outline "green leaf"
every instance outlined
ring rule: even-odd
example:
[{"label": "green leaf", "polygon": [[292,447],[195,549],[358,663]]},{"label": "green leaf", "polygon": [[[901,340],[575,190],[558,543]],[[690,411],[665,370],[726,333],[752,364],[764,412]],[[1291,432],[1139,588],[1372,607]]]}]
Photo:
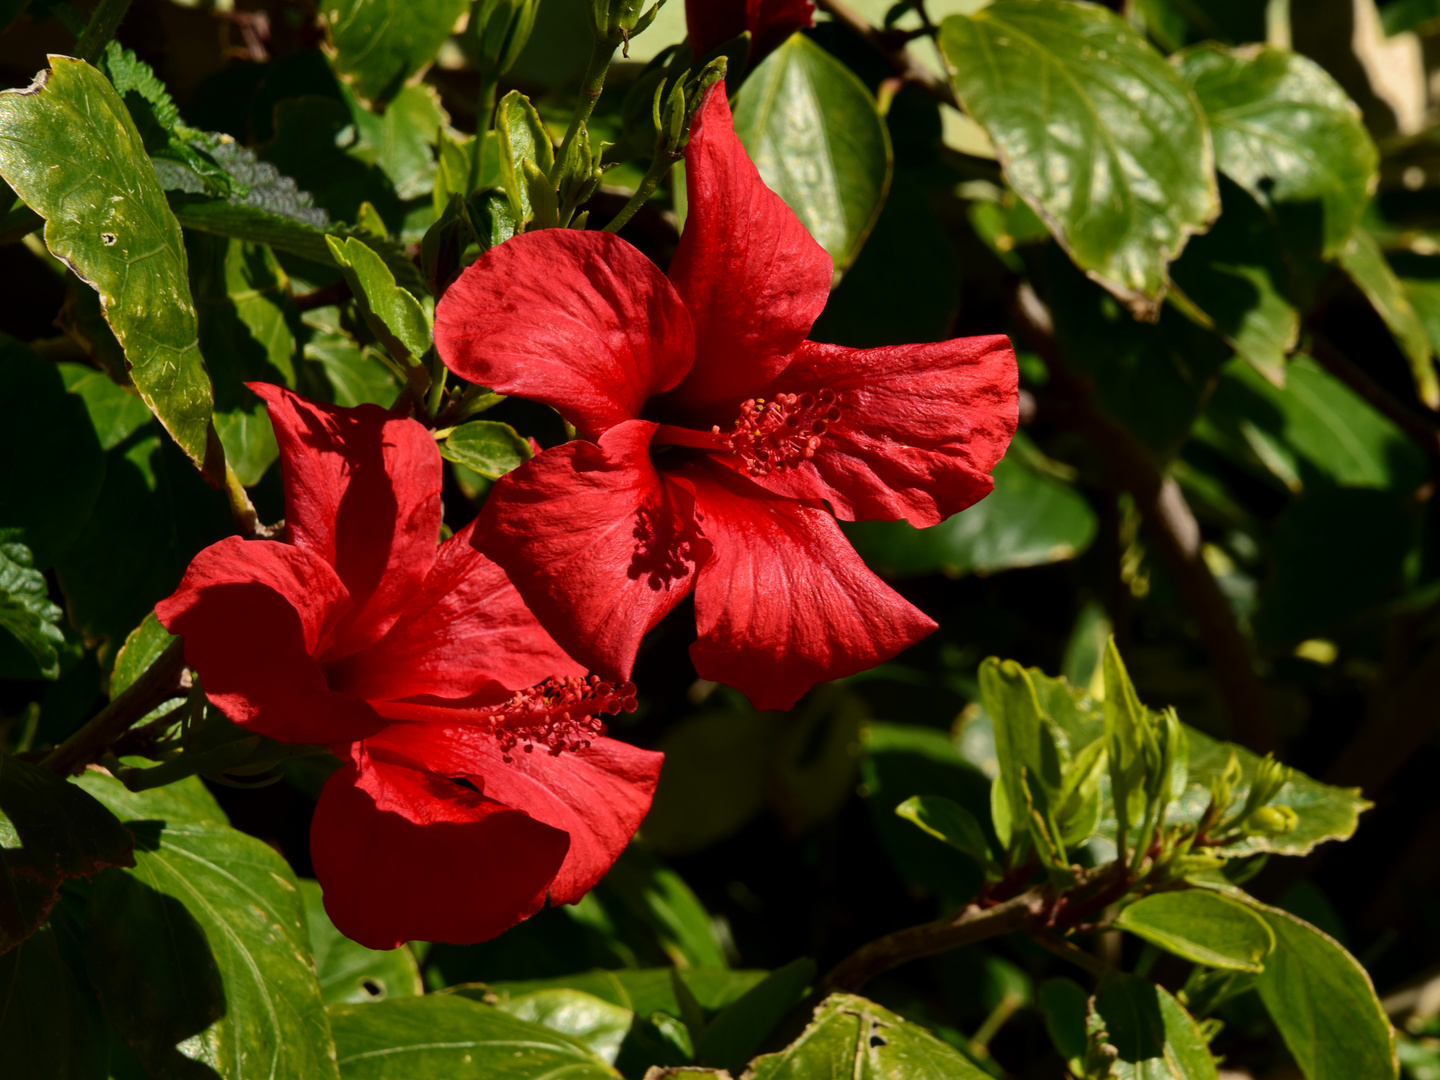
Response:
[{"label": "green leaf", "polygon": [[913,796],[896,807],[895,814],[912,822],[925,832],[975,859],[988,869],[991,862],[991,853],[982,827],[974,815],[954,801],[940,796]]},{"label": "green leaf", "polygon": [[706,1025],[698,1041],[696,1057],[701,1064],[713,1064],[737,1071],[792,1009],[804,999],[816,973],[815,962],[807,958],[801,958],[777,969],[728,1006]]},{"label": "green leaf", "polygon": [[1314,235],[1314,248],[1332,256],[1339,251],[1357,224],[1377,180],[1378,153],[1361,120],[1359,109],[1321,65],[1297,53],[1255,44],[1230,50],[1209,42],[1180,54],[1172,60],[1183,79],[1190,85],[1210,121],[1216,166],[1264,205],[1274,209],[1291,231],[1301,228]]},{"label": "green leaf", "polygon": [[116,656],[109,689],[112,700],[136,681],[175,639],[160,623],[152,610],[126,639]]},{"label": "green leaf", "polygon": [[376,1002],[394,998],[414,996],[423,993],[423,986],[413,953],[404,945],[388,951],[371,950],[345,937],[330,920],[324,909],[321,886],[315,881],[300,878],[298,884],[321,993],[325,1004]]},{"label": "green leaf", "polygon": [[1171,269],[1174,282],[1186,300],[1197,306],[1235,352],[1275,384],[1284,383],[1286,357],[1298,342],[1300,313],[1288,297],[1289,275],[1277,228],[1254,198],[1223,176],[1220,185],[1224,211],[1208,233],[1194,238]]},{"label": "green leaf", "polygon": [[373,148],[374,162],[390,181],[398,198],[406,202],[431,194],[435,184],[437,165],[434,149],[442,128],[449,120],[434,87],[422,84],[404,87],[386,106],[382,114],[378,114],[357,104],[351,109],[357,130],[364,143]]},{"label": "green leaf", "polygon": [[496,1007],[515,1017],[573,1037],[583,1043],[608,1065],[614,1064],[635,1019],[635,1014],[629,1009],[579,990],[554,987],[508,997],[497,1003]]},{"label": "green leaf", "polygon": [[891,179],[892,155],[888,131],[871,94],[855,74],[809,38],[797,32],[750,72],[734,109],[735,130],[767,185],[782,197],[843,274],[854,261],[881,211]]},{"label": "green leaf", "polygon": [[398,1077],[444,1077],[448,1080],[538,1080],[562,1076],[567,1080],[613,1080],[620,1075],[581,1041],[459,995],[441,994],[387,1001],[372,1005],[333,1005],[329,1010],[342,1076],[347,1080],[387,1080]]},{"label": "green leaf", "polygon": [[105,316],[125,352],[130,374],[143,399],[195,464],[217,481],[224,472],[211,427],[212,393],[199,348],[197,319],[187,280],[187,263],[180,226],[166,203],[137,130],[115,89],[97,70],[81,61],[58,56],[30,89],[0,93],[0,172],[26,203],[46,218],[46,247],[98,291]]},{"label": "green leaf", "polygon": [[1100,5],[1001,0],[968,16],[956,15],[943,21],[940,39],[960,101],[993,141],[1011,186],[1035,209],[1078,266],[1120,298],[1137,316],[1154,320],[1167,284],[1166,267],[1193,233],[1202,231],[1220,210],[1205,118],[1180,78],[1132,27]]},{"label": "green leaf", "polygon": [[[104,473],[102,447],[82,401],[69,394],[61,372],[9,337],[0,336],[0,443],[0,528],[30,549],[38,569],[48,569],[81,531],[99,493]],[[142,418],[148,415],[137,399],[127,394],[140,409]]]},{"label": "green leaf", "polygon": [[833,994],[816,1008],[813,1020],[794,1042],[780,1052],[755,1058],[745,1076],[750,1080],[889,1080],[895,1076],[911,1080],[982,1080],[988,1075],[946,1043],[894,1013],[855,995]]},{"label": "green leaf", "polygon": [[1109,1075],[1118,1080],[1217,1080],[1217,1066],[1195,1021],[1166,990],[1140,978],[1113,971],[1103,978],[1092,1005],[1094,1015],[1103,1025],[1103,1034],[1097,1037],[1114,1048],[1115,1054]]},{"label": "green leaf", "polygon": [[57,679],[60,674],[59,650],[64,646],[64,635],[58,624],[65,614],[49,599],[48,586],[43,575],[35,568],[30,550],[19,542],[6,542],[6,538],[15,534],[10,530],[0,530],[0,677],[18,679]]},{"label": "green leaf", "polygon": [[311,959],[305,917],[296,881],[286,862],[265,843],[232,829],[199,780],[192,778],[156,791],[133,794],[113,778],[90,772],[79,782],[121,818],[137,836],[136,869],[108,871],[94,882],[86,961],[107,1017],[152,1072],[163,1077],[187,1075],[186,1057],[197,1058],[233,1080],[255,1077],[309,1079],[336,1076],[328,1024]]},{"label": "green leaf", "polygon": [[6,1080],[106,1080],[108,1075],[106,1055],[108,1036],[104,1020],[80,969],[74,932],[68,920],[58,919],[0,957],[0,1044],[3,1048]]},{"label": "green leaf", "polygon": [[530,189],[523,166],[527,161],[547,177],[554,166],[554,150],[548,133],[538,113],[527,97],[517,91],[511,91],[502,98],[497,107],[495,125],[499,149],[499,172],[515,221],[522,226],[533,219],[536,211],[531,202]]},{"label": "green leaf", "polygon": [[[651,969],[598,970],[546,979],[489,982],[483,992],[493,992],[503,1001],[550,989],[575,989],[643,1016],[658,1012],[679,1015],[680,1011],[671,976],[674,971],[683,981],[703,1010],[714,1013],[726,1008],[768,977],[768,972],[757,970],[734,970],[725,968]],[[458,988],[456,992],[469,993],[468,988]]]},{"label": "green leaf", "polygon": [[1215,893],[1199,890],[1154,893],[1124,908],[1114,921],[1115,925],[1183,958],[1213,967],[1252,972],[1259,972],[1274,946],[1274,937],[1263,921],[1244,905]]},{"label": "green leaf", "polygon": [[1002,847],[1014,847],[1029,817],[1028,808],[1033,800],[1042,815],[1052,811],[1061,783],[1061,761],[1049,720],[1044,716],[1026,668],[1013,661],[1001,661],[993,657],[981,662],[978,675],[982,702],[992,721],[999,772],[993,797],[1004,805],[995,810],[994,823]]},{"label": "green leaf", "polygon": [[24,940],[44,922],[57,899],[60,885],[68,879],[91,877],[107,867],[134,866],[132,837],[109,811],[84,790],[49,771],[7,755],[0,755],[0,868],[0,954]]},{"label": "green leaf", "polygon": [[902,578],[941,572],[953,578],[971,573],[986,574],[1075,558],[1090,546],[1099,524],[1089,503],[1073,486],[1046,469],[1049,464],[1024,434],[1018,432],[1009,452],[993,469],[995,488],[983,501],[935,526],[918,529],[903,521],[846,523],[843,530],[869,565],[884,575]]},{"label": "green leaf", "polygon": [[1075,1076],[1082,1076],[1088,1042],[1086,1024],[1089,994],[1071,979],[1061,977],[1047,980],[1039,986],[1036,1004],[1042,1015],[1047,1032],[1055,1048]]},{"label": "green leaf", "polygon": [[342,241],[327,236],[327,242],[333,259],[341,269],[357,298],[361,300],[367,323],[397,361],[403,363],[421,358],[432,345],[432,333],[429,317],[414,296],[396,283],[395,277],[382,258],[360,239],[352,238]]},{"label": "green leaf", "polygon": [[1274,934],[1276,946],[1255,984],[1261,998],[1307,1080],[1351,1080],[1358,1077],[1393,1078],[1398,1072],[1392,1029],[1365,969],[1336,941],[1304,921],[1280,909],[1257,904],[1256,909]]},{"label": "green leaf", "polygon": [[491,480],[495,480],[518,467],[534,455],[530,443],[507,424],[494,421],[476,420],[457,426],[439,446],[442,457],[462,465]]},{"label": "green leaf", "polygon": [[269,247],[197,234],[190,238],[192,285],[198,311],[200,339],[215,388],[215,425],[230,464],[243,486],[256,485],[280,453],[264,404],[244,384],[252,380],[295,388],[295,328],[300,319],[289,293],[287,276]]},{"label": "green leaf", "polygon": [[1338,253],[1339,262],[1385,322],[1409,362],[1418,397],[1431,409],[1440,408],[1440,379],[1436,372],[1433,349],[1427,329],[1411,302],[1402,283],[1388,263],[1374,237],[1365,229],[1355,228]]},{"label": "green leaf", "polygon": [[708,913],[681,877],[658,859],[632,845],[622,854],[602,881],[600,888],[605,897],[612,897],[650,929],[673,964],[678,967],[728,967],[727,962],[718,942]]},{"label": "green leaf", "polygon": [[365,99],[383,102],[395,96],[410,77],[430,63],[451,33],[460,16],[467,10],[466,0],[418,0],[401,4],[398,0],[332,0],[321,8],[335,52],[335,67]]},{"label": "green leaf", "polygon": [[1421,451],[1390,420],[1306,355],[1289,363],[1283,391],[1243,364],[1232,362],[1223,368],[1214,393],[1195,429],[1195,438],[1261,476],[1272,477],[1295,492],[1319,483],[1410,492],[1426,480],[1428,468]]},{"label": "green leaf", "polygon": [[[106,374],[86,365],[64,362],[55,365],[68,391],[80,398],[91,426],[102,450],[108,451],[121,444],[150,419],[150,412],[141,399],[131,390],[117,384]],[[103,458],[99,473],[104,473]],[[77,439],[82,437],[76,432]]]}]

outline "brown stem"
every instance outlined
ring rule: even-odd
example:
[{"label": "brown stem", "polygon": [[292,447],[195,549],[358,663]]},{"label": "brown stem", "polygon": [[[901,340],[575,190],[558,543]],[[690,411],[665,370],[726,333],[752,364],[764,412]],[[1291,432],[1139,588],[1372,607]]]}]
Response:
[{"label": "brown stem", "polygon": [[988,909],[972,903],[954,915],[885,935],[862,946],[836,965],[824,979],[826,991],[857,991],[873,977],[909,961],[934,955],[990,938],[1040,925],[1047,908],[1047,900],[1040,889],[1031,889]]},{"label": "brown stem", "polygon": [[65,740],[41,761],[41,766],[63,776],[71,774],[97,758],[123,733],[163,702],[176,695],[179,689],[179,678],[184,666],[183,640],[177,637],[137,680],[82,727]]},{"label": "brown stem", "polygon": [[867,19],[842,0],[818,0],[818,6],[883,55],[901,80],[918,86],[934,99],[958,109],[962,108],[950,85],[921,64],[903,44],[909,35],[904,32],[890,34],[871,25]]},{"label": "brown stem", "polygon": [[1181,589],[1209,656],[1238,741],[1261,753],[1278,749],[1278,737],[1259,678],[1254,671],[1250,647],[1236,623],[1230,604],[1202,557],[1200,528],[1177,483],[1163,472],[1150,450],[1127,428],[1102,411],[1089,381],[1076,376],[1066,365],[1055,340],[1049,311],[1026,282],[1017,288],[1012,312],[1029,345],[1045,358],[1055,392],[1048,403],[1051,415],[1079,431],[1098,450],[1114,480],[1132,496],[1151,538]]}]

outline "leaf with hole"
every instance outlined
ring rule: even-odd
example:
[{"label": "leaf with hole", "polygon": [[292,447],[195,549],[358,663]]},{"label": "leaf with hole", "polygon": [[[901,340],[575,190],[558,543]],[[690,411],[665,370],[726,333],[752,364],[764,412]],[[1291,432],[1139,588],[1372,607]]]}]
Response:
[{"label": "leaf with hole", "polygon": [[416,960],[408,945],[385,951],[371,950],[345,937],[330,920],[324,909],[320,884],[308,879],[300,879],[298,883],[305,914],[312,954],[322,997],[326,1005],[342,1003],[365,1003],[419,995],[423,988]]}]

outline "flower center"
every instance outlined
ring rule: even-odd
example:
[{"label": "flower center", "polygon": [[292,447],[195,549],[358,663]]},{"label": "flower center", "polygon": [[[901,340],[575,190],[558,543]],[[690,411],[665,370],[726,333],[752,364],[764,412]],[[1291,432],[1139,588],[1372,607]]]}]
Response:
[{"label": "flower center", "polygon": [[719,436],[724,447],[741,458],[751,476],[762,476],[791,469],[814,457],[830,424],[840,419],[842,413],[833,390],[823,389],[817,393],[779,393],[772,400],[750,399],[744,402],[730,432],[722,434],[718,425],[712,428],[712,434]]},{"label": "flower center", "polygon": [[494,734],[506,762],[513,763],[512,751],[518,746],[530,754],[538,744],[552,756],[586,749],[594,739],[604,736],[607,729],[599,714],[615,715],[622,711],[633,712],[637,706],[635,685],[630,682],[615,684],[593,675],[549,679],[517,693],[494,713]]}]

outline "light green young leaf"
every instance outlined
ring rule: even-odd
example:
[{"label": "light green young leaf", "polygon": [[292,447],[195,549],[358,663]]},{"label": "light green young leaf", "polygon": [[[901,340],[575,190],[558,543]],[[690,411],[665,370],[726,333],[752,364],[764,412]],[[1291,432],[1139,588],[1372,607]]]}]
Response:
[{"label": "light green young leaf", "polygon": [[511,1015],[572,1037],[582,1042],[607,1064],[613,1065],[635,1019],[635,1013],[627,1008],[579,990],[556,987],[507,997],[495,1006]]},{"label": "light green young leaf", "polygon": [[1183,958],[1213,967],[1252,972],[1260,971],[1274,946],[1274,936],[1263,921],[1246,906],[1217,893],[1200,890],[1154,893],[1124,908],[1115,919],[1115,925]]},{"label": "light green young leaf", "polygon": [[399,364],[411,364],[424,355],[432,345],[432,330],[429,316],[410,292],[396,284],[395,277],[381,257],[360,239],[350,238],[343,241],[327,236],[326,241],[335,264],[339,266],[352,290],[361,301],[368,325]]},{"label": "light green young leaf", "polygon": [[1220,210],[1205,116],[1182,81],[1139,32],[1101,5],[1000,0],[971,14],[946,18],[939,39],[962,104],[992,140],[1011,185],[1038,213],[1077,265],[1121,299],[1137,316],[1154,320],[1167,285],[1166,265],[1179,254],[1189,236],[1204,229]]},{"label": "light green young leaf", "polygon": [[930,1032],[859,996],[833,993],[816,1008],[814,1018],[798,1038],[782,1051],[753,1059],[745,1075],[748,1080],[889,1080],[898,1076],[908,1080],[985,1080],[987,1074]]},{"label": "light green young leaf", "polygon": [[1336,940],[1288,912],[1256,903],[1255,908],[1274,934],[1276,946],[1256,980],[1256,989],[1307,1080],[1353,1080],[1360,1077],[1382,1080],[1398,1076],[1393,1030],[1366,971]]},{"label": "light green young leaf", "polygon": [[468,422],[454,429],[446,439],[439,444],[441,455],[448,460],[456,462],[492,480],[498,479],[534,456],[529,442],[518,434],[511,426],[502,422],[478,420]]},{"label": "light green young leaf", "polygon": [[1105,696],[1103,707],[1106,747],[1113,799],[1123,814],[1128,829],[1139,823],[1147,803],[1143,783],[1146,772],[1146,746],[1154,742],[1144,706],[1139,701],[1113,637],[1107,643],[1103,661]]},{"label": "light green young leaf", "polygon": [[1322,66],[1300,54],[1267,46],[1253,45],[1232,49],[1207,42],[1177,55],[1171,61],[1193,90],[1210,121],[1217,167],[1262,203],[1281,214],[1317,212],[1303,227],[1316,231],[1327,256],[1337,253],[1357,224],[1378,178],[1378,151],[1361,121],[1360,110]]},{"label": "light green young leaf", "polygon": [[1066,769],[1057,802],[1056,820],[1061,830],[1061,841],[1068,846],[1083,843],[1094,832],[1101,810],[1100,778],[1105,769],[1105,746],[1103,740],[1096,740],[1076,754]]},{"label": "light green young leaf", "polygon": [[187,260],[180,227],[168,206],[134,124],[110,81],[85,62],[57,56],[29,89],[0,92],[0,173],[28,205],[46,219],[45,238],[48,249],[98,291],[105,317],[124,351],[130,374],[143,399],[195,464],[217,483],[223,478],[223,453],[211,427],[212,391],[199,348],[197,318],[187,279]]},{"label": "light green young leaf", "polygon": [[[995,798],[1004,800],[1004,807],[994,824],[1003,846],[1014,844],[1014,833],[1021,821],[1028,821],[1028,806],[1033,798],[1041,815],[1052,812],[1061,784],[1061,765],[1059,753],[1049,721],[1043,714],[1027,671],[1018,663],[989,658],[979,666],[979,683],[982,700],[992,720],[999,768]],[[1002,833],[1001,822],[1007,817],[1012,827]],[[1021,772],[1023,768],[1028,779],[1029,799]]]},{"label": "light green young leaf", "polygon": [[386,102],[400,92],[407,80],[432,61],[469,5],[465,0],[335,0],[330,0],[319,7],[335,50],[335,67],[364,99]]},{"label": "light green young leaf", "polygon": [[837,272],[845,272],[854,261],[883,208],[891,177],[892,155],[888,131],[870,92],[852,71],[809,38],[797,32],[750,73],[735,105],[735,130],[767,185],[781,196],[834,261]]},{"label": "light green young leaf", "polygon": [[497,107],[495,123],[499,153],[498,160],[500,176],[515,219],[522,227],[536,216],[524,167],[526,161],[547,178],[554,167],[554,149],[548,132],[534,107],[526,96],[512,90],[502,98]]},{"label": "light green young leaf", "polygon": [[1091,1038],[1109,1045],[1116,1052],[1108,1074],[1116,1080],[1217,1080],[1217,1066],[1196,1023],[1168,991],[1139,977],[1113,972],[1104,976],[1092,1004],[1092,1020],[1099,1019],[1104,1029]]},{"label": "light green young leaf", "polygon": [[988,869],[992,864],[991,852],[982,827],[974,815],[954,801],[942,796],[912,796],[895,808],[895,814],[912,822],[925,832],[975,859]]},{"label": "light green young leaf", "polygon": [[1430,409],[1440,408],[1440,378],[1435,371],[1434,352],[1429,335],[1404,288],[1372,235],[1362,228],[1355,228],[1338,253],[1339,262],[1385,322],[1408,360],[1419,397]]}]

